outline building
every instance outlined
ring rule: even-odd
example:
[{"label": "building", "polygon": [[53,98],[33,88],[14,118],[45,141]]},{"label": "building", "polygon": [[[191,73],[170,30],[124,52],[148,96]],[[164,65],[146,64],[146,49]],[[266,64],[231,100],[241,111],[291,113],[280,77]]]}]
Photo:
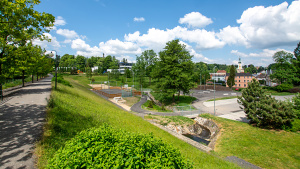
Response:
[{"label": "building", "polygon": [[237,72],[238,73],[244,73],[244,69],[242,67],[241,58],[239,57],[238,67]]},{"label": "building", "polygon": [[[131,70],[133,65],[133,63],[126,63],[120,62],[119,65],[119,69],[117,69],[121,74],[125,74],[126,69],[127,69]],[[107,72],[112,72],[113,69],[107,69]]]},{"label": "building", "polygon": [[211,80],[220,81],[221,81],[225,82],[226,80],[226,71],[224,70],[219,70],[215,73],[210,73]]},{"label": "building", "polygon": [[[248,83],[251,82],[254,77],[251,73],[236,73],[235,80],[235,85],[232,87],[239,88],[246,88],[248,87]],[[226,82],[227,82],[227,81],[230,74],[231,73],[226,73]],[[230,87],[227,84],[227,83],[226,84],[226,87]]]}]

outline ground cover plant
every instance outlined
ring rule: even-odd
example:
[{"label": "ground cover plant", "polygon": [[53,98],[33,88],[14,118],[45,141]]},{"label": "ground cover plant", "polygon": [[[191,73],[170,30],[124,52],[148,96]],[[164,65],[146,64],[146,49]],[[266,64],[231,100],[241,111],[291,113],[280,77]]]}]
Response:
[{"label": "ground cover plant", "polygon": [[50,162],[47,168],[58,168],[56,169],[65,168],[185,168],[187,169],[192,168],[192,164],[185,159],[178,150],[166,143],[150,134],[139,134],[128,132],[110,127],[107,124],[101,127],[85,130],[66,143],[66,146],[58,151]]},{"label": "ground cover plant", "polygon": [[37,146],[36,153],[38,158],[38,168],[45,168],[49,159],[53,158],[57,151],[65,146],[68,141],[72,139],[82,131],[102,126],[104,123],[115,128],[119,128],[127,132],[142,134],[153,133],[154,138],[160,139],[164,142],[173,146],[179,150],[182,156],[193,163],[194,168],[240,168],[232,163],[223,160],[215,156],[210,155],[200,151],[192,146],[180,140],[168,133],[154,126],[141,118],[119,108],[112,103],[93,93],[86,84],[86,76],[68,75],[70,76],[64,76],[64,79],[70,82],[73,87],[74,88],[59,84],[57,90],[53,90],[49,102],[49,107],[47,111],[47,122],[44,131],[43,138]]},{"label": "ground cover plant", "polygon": [[285,168],[296,169],[300,168],[300,142],[297,140],[300,140],[300,133],[290,132],[285,131],[281,130],[268,130],[254,127],[246,123],[235,121],[217,117],[207,114],[202,114],[201,117],[207,118],[211,119],[216,122],[221,129],[221,134],[218,138],[214,152],[217,155],[223,157],[232,156],[236,156],[260,167],[273,169],[278,168],[278,169]]}]

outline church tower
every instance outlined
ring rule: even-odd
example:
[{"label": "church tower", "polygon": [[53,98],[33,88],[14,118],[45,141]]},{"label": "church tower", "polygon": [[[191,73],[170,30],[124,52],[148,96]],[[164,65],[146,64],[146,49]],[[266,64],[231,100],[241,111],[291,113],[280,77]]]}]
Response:
[{"label": "church tower", "polygon": [[242,67],[241,58],[239,57],[238,67],[237,72],[238,73],[244,73],[244,71]]}]

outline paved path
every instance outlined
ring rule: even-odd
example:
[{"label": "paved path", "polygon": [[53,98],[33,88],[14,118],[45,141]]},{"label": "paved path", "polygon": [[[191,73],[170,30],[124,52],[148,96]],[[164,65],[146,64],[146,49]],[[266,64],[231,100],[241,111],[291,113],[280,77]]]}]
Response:
[{"label": "paved path", "polygon": [[42,131],[43,124],[45,120],[47,100],[50,96],[51,90],[51,75],[44,79],[20,89],[11,96],[8,97],[4,102],[0,103],[0,168],[7,169],[11,169],[15,168],[22,169],[30,169],[35,168],[34,164],[35,164],[33,156],[34,146],[35,142],[40,138]]}]

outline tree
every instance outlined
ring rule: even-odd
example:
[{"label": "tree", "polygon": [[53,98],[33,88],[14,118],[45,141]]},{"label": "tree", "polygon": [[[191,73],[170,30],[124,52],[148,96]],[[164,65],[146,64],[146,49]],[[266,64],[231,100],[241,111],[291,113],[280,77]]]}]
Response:
[{"label": "tree", "polygon": [[295,67],[291,64],[292,62],[293,54],[283,51],[278,51],[280,52],[276,52],[273,56],[273,60],[276,62],[274,66],[273,74],[270,75],[271,79],[280,83],[280,84],[285,83],[291,84],[293,82],[297,82],[300,80],[296,75],[296,71]]},{"label": "tree", "polygon": [[227,84],[231,89],[235,84],[235,82],[236,70],[234,66],[235,65],[231,65],[230,69],[230,73],[228,78],[227,80]]},{"label": "tree", "polygon": [[173,103],[175,100],[174,95],[177,91],[179,96],[181,90],[185,93],[189,93],[189,91],[194,85],[192,80],[192,76],[194,68],[194,65],[192,61],[192,57],[189,52],[185,49],[185,45],[179,43],[179,39],[170,41],[165,45],[164,51],[159,52],[159,60],[157,63],[153,73],[153,78],[159,80],[156,84],[157,91],[160,92],[169,93],[173,95]]},{"label": "tree", "polygon": [[251,64],[251,65],[246,68],[245,69],[245,73],[249,73],[253,74],[257,73],[257,69],[254,67],[255,66]]},{"label": "tree", "polygon": [[[292,63],[295,68],[296,72],[295,76],[299,79],[300,79],[300,43],[300,41],[294,51],[294,54],[295,58],[293,58]],[[300,80],[299,81],[294,83],[296,85],[300,85]]]},{"label": "tree", "polygon": [[13,0],[1,0],[0,3],[0,91],[2,96],[2,84],[5,80],[5,73],[7,72],[2,72],[2,68],[6,63],[10,55],[9,54],[15,47],[19,47],[21,42],[22,44],[26,40],[30,40],[38,38],[43,41],[46,38],[43,35],[44,32],[50,32],[49,27],[53,26],[55,18],[51,14],[45,13],[46,12],[41,13],[35,10],[34,11],[34,6],[41,2],[38,0],[25,0],[21,1]]},{"label": "tree", "polygon": [[86,58],[84,56],[78,55],[78,57],[77,55],[75,59],[76,61],[77,69],[81,71],[84,71]]},{"label": "tree", "polygon": [[137,56],[136,60],[136,64],[132,68],[137,76],[140,80],[140,84],[143,84],[144,78],[144,76],[148,76],[149,78],[149,85],[151,85],[151,73],[153,70],[155,63],[157,59],[157,54],[152,50],[144,50],[146,51],[142,52],[141,56]]},{"label": "tree", "polygon": [[244,111],[251,124],[254,124],[259,127],[279,128],[282,129],[285,127],[291,127],[291,123],[296,116],[292,110],[293,105],[289,102],[282,101],[278,101],[270,95],[266,94],[264,89],[260,86],[258,81],[254,78],[249,84],[247,88],[242,91],[242,96],[238,96],[238,103],[243,107],[241,107]]},{"label": "tree", "polygon": [[89,79],[93,78],[92,77],[92,69],[90,67],[86,67],[86,77]]}]

